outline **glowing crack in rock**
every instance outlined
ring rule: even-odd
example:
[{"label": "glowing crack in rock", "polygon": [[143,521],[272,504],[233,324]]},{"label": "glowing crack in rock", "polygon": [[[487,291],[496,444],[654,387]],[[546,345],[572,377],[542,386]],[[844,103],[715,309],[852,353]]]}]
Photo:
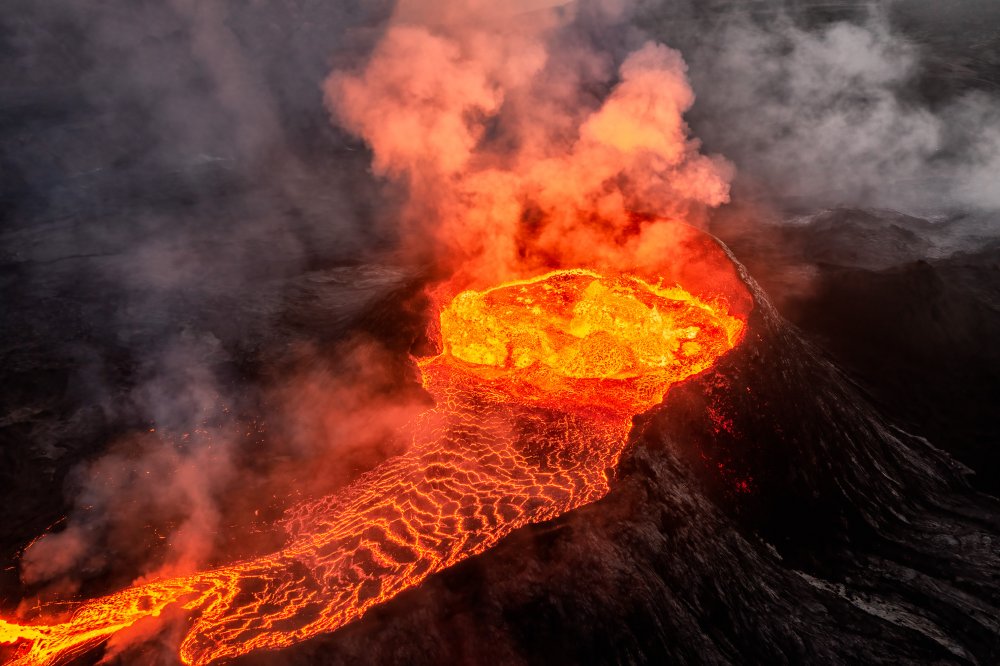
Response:
[{"label": "glowing crack in rock", "polygon": [[339,628],[435,573],[482,552],[519,527],[548,520],[609,493],[608,470],[615,467],[626,444],[632,417],[658,404],[671,385],[706,369],[740,340],[746,323],[717,303],[708,304],[678,287],[663,288],[627,275],[608,277],[576,268],[459,294],[440,310],[440,355],[418,360],[424,384],[437,403],[412,425],[412,443],[407,452],[385,462],[333,495],[295,507],[287,519],[287,546],[274,554],[182,577],[143,584],[78,604],[72,612],[45,625],[0,621],[0,643],[15,644],[11,664],[22,666],[61,663],[88,650],[121,630],[173,607],[186,610],[192,620],[180,647],[180,658],[187,664],[203,664],[263,649],[279,649]]}]

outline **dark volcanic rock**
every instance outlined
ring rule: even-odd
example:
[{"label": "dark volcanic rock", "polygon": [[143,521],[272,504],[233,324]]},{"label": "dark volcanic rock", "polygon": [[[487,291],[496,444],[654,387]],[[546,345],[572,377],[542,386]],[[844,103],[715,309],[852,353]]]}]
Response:
[{"label": "dark volcanic rock", "polygon": [[1000,338],[1000,250],[992,217],[961,217],[934,222],[886,211],[841,209],[812,215],[803,223],[788,225],[723,225],[718,229],[772,295],[782,313],[863,386],[883,414],[908,431],[925,437],[975,470],[972,482],[980,489],[995,495],[1000,494],[1000,478],[995,474],[1000,454],[994,412],[1000,398],[1000,356],[995,341]]},{"label": "dark volcanic rock", "polygon": [[1000,250],[989,248],[936,260],[910,262],[877,271],[823,265],[816,275],[813,296],[796,304],[796,320],[867,386],[880,405],[908,429],[922,434],[976,470],[975,485],[996,495],[1000,490],[1000,479],[995,472],[1000,461],[1000,440],[997,435],[994,405],[1000,404],[1000,351],[995,343],[1000,337]]},{"label": "dark volcanic rock", "polygon": [[338,632],[273,655],[251,655],[239,663],[803,663],[993,663],[1000,656],[998,539],[1000,530],[996,501],[967,488],[963,468],[925,441],[891,426],[875,411],[849,379],[827,361],[773,310],[757,287],[748,338],[713,369],[672,389],[662,407],[637,419],[635,444],[622,462],[609,497],[551,522],[522,529],[491,551],[436,576]]}]

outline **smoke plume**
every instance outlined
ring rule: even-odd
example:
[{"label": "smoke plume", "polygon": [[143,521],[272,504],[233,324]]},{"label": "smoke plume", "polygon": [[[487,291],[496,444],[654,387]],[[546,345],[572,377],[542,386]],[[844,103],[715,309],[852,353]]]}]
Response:
[{"label": "smoke plume", "polygon": [[[691,66],[691,79],[700,99],[691,118],[696,130],[709,146],[736,162],[739,174],[734,184],[737,197],[765,198],[802,211],[822,206],[875,206],[928,215],[962,211],[996,211],[1000,206],[995,178],[1000,162],[1000,106],[995,87],[973,67],[987,67],[990,42],[980,34],[972,7],[965,13],[954,7],[945,23],[913,13],[915,8],[934,15],[928,3],[903,3],[898,11],[860,12],[853,19],[819,23],[781,12],[755,17],[736,11],[693,25],[685,21],[666,23],[656,32],[680,47]],[[966,71],[941,59],[955,41],[964,45],[951,59],[972,64]]]},{"label": "smoke plume", "polygon": [[704,209],[728,202],[731,167],[723,158],[702,156],[698,141],[691,138],[683,116],[695,101],[680,53],[652,41],[638,42],[615,67],[616,54],[585,39],[591,20],[625,24],[625,5],[613,9],[609,3],[586,3],[554,9],[515,5],[503,13],[479,3],[442,11],[435,3],[403,2],[369,59],[356,69],[336,71],[326,83],[327,101],[336,122],[365,140],[373,154],[373,172],[405,187],[408,197],[403,216],[409,248],[449,262],[472,281],[487,283],[569,264],[605,268],[633,267],[664,251],[671,241],[662,220],[698,221]]},{"label": "smoke plume", "polygon": [[[115,2],[85,8],[71,3],[16,3],[0,22],[6,87],[0,101],[10,114],[0,152],[3,270],[18,277],[3,298],[13,315],[4,325],[4,384],[38,388],[4,394],[5,443],[27,467],[19,472],[29,479],[51,479],[43,489],[3,481],[4,502],[25,515],[24,496],[35,496],[57,527],[25,549],[20,565],[21,591],[7,578],[4,598],[93,592],[87,585],[122,586],[140,576],[181,574],[212,562],[254,518],[245,489],[265,486],[273,494],[288,495],[289,477],[271,473],[285,443],[263,443],[255,422],[266,419],[269,389],[249,382],[264,343],[281,348],[294,336],[279,321],[293,307],[283,301],[288,279],[333,263],[354,262],[383,241],[364,202],[374,199],[363,169],[327,122],[319,84],[329,67],[329,56],[352,26],[380,13],[376,2],[361,8],[326,7],[301,14],[228,4],[208,5],[178,0],[166,3]],[[300,132],[340,161],[301,166],[307,155]],[[326,469],[346,475],[329,440],[314,443],[314,459],[326,456]],[[314,402],[314,413],[334,417],[338,409]],[[284,499],[270,502],[272,513],[284,506]]]}]

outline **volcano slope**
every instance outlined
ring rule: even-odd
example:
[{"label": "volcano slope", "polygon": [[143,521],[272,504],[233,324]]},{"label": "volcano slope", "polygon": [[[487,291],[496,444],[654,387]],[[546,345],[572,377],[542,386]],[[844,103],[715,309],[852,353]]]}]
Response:
[{"label": "volcano slope", "polygon": [[1000,495],[1000,478],[993,472],[1000,464],[1000,447],[994,413],[1000,398],[1000,352],[994,344],[1000,334],[1000,241],[996,237],[995,216],[965,214],[932,221],[883,210],[841,208],[821,211],[798,218],[798,224],[720,226],[716,231],[740,257],[746,257],[749,269],[785,315],[868,391],[881,412],[906,429],[923,435],[977,472],[971,481],[979,489],[995,496]]},{"label": "volcano slope", "polygon": [[755,301],[745,339],[713,368],[670,389],[662,406],[639,416],[607,497],[549,522],[522,528],[485,554],[445,570],[337,632],[275,654],[258,653],[239,659],[240,664],[297,663],[760,663],[993,663],[1000,654],[997,540],[1000,536],[997,502],[968,488],[964,468],[928,443],[885,422],[852,381],[778,315],[754,281],[738,267]]},{"label": "volcano slope", "polygon": [[[926,442],[892,427],[864,398],[861,391],[776,313],[763,293],[738,264],[734,264],[753,301],[743,340],[711,369],[671,388],[663,404],[638,417],[606,497],[548,522],[518,529],[490,550],[435,575],[340,630],[279,652],[255,652],[234,663],[663,663],[813,663],[892,662],[992,663],[997,655],[998,560],[995,545],[1000,529],[996,502],[967,488],[963,468]],[[391,293],[362,317],[368,327],[391,326],[399,336],[399,295]],[[147,645],[130,649],[120,658],[129,663],[162,657],[158,647]]]}]

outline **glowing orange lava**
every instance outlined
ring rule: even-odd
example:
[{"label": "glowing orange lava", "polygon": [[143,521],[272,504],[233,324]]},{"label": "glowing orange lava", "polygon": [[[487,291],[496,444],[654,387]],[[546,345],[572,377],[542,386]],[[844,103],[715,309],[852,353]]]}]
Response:
[{"label": "glowing orange lava", "polygon": [[580,269],[560,271],[487,289],[460,293],[440,312],[440,355],[418,361],[424,384],[437,403],[413,425],[413,443],[405,454],[392,458],[333,495],[296,507],[287,520],[287,545],[275,554],[187,576],[143,584],[77,605],[71,615],[42,624],[0,623],[0,643],[17,643],[12,665],[53,664],[76,656],[144,617],[157,616],[170,607],[187,609],[192,620],[179,651],[184,663],[203,664],[265,648],[282,648],[342,626],[432,574],[489,548],[518,527],[550,519],[604,496],[609,490],[607,470],[615,467],[627,441],[632,416],[659,403],[670,385],[708,368],[738,342],[745,321],[715,301],[712,306],[678,287],[664,288],[627,275],[608,277]]}]

